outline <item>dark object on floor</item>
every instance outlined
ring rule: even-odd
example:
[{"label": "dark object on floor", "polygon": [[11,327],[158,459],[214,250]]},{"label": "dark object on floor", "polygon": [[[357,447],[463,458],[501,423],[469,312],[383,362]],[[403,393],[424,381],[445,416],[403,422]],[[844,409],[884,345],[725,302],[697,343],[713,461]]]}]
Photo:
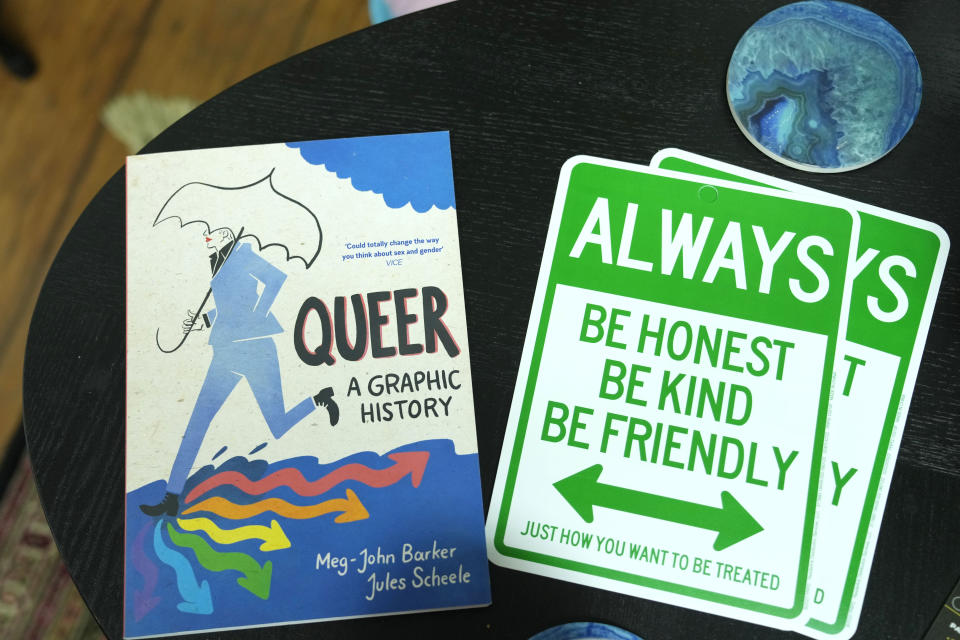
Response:
[{"label": "dark object on floor", "polygon": [[0,467],[0,576],[0,638],[42,638],[46,640],[103,640],[103,635],[84,604],[61,560],[47,524],[37,495],[29,459],[24,452],[23,436],[21,430],[9,447]]},{"label": "dark object on floor", "polygon": [[9,482],[13,475],[16,471],[25,451],[25,438],[23,429],[21,425],[12,436],[5,453],[0,456],[0,499],[4,495]]},{"label": "dark object on floor", "polygon": [[9,72],[22,79],[27,79],[35,74],[37,66],[35,61],[31,55],[24,49],[10,40],[5,36],[0,33],[0,58]]}]

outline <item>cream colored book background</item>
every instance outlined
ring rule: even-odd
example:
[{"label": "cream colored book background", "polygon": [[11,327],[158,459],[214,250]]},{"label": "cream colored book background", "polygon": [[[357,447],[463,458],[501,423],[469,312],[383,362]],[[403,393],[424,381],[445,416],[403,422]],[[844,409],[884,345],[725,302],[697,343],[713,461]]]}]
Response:
[{"label": "cream colored book background", "polygon": [[[166,480],[212,356],[208,331],[193,332],[182,347],[169,355],[158,350],[157,341],[169,349],[183,337],[181,325],[189,310],[194,312],[210,286],[211,271],[203,224],[180,226],[175,219],[152,224],[168,198],[189,181],[229,187],[251,184],[271,173],[274,189],[308,207],[319,220],[323,235],[320,255],[308,270],[300,260],[287,260],[283,249],[272,247],[258,253],[288,275],[271,309],[284,331],[273,337],[278,353],[286,409],[330,385],[340,409],[340,423],[331,428],[326,411],[319,407],[279,439],[274,439],[245,380],[240,381],[210,425],[191,473],[210,463],[221,448],[227,446],[218,463],[267,443],[255,456],[270,462],[306,455],[328,463],[362,450],[382,454],[404,444],[432,438],[452,439],[459,455],[477,451],[455,209],[416,211],[408,204],[398,210],[388,207],[379,193],[357,191],[349,181],[303,159],[298,149],[277,144],[128,157],[127,166],[127,492],[157,480]],[[303,301],[312,296],[323,300],[332,315],[335,296],[347,296],[348,336],[356,338],[349,295],[416,287],[418,296],[407,301],[408,312],[419,316],[409,333],[409,342],[424,344],[423,303],[421,288],[435,285],[446,293],[449,306],[442,319],[460,348],[460,354],[452,358],[438,341],[437,353],[374,359],[369,348],[362,359],[353,363],[339,356],[334,346],[335,366],[310,366],[301,361],[294,348],[295,322]],[[428,398],[449,399],[449,417],[437,402],[438,416],[398,419],[379,422],[361,421],[361,405]],[[388,373],[454,371],[459,389],[426,389],[425,382],[418,391],[373,395]],[[390,317],[382,332],[383,346],[398,346],[397,324],[393,299],[381,305],[381,312]],[[386,251],[405,251],[402,256],[343,259],[347,255],[378,250],[371,243],[387,241]],[[320,320],[312,313],[305,330],[305,344],[312,348],[321,342]],[[348,385],[355,376],[361,392],[348,395]],[[411,242],[417,238],[423,243],[389,246],[390,241]],[[409,252],[424,248],[443,247],[436,253]],[[204,310],[214,307],[212,296]]]}]

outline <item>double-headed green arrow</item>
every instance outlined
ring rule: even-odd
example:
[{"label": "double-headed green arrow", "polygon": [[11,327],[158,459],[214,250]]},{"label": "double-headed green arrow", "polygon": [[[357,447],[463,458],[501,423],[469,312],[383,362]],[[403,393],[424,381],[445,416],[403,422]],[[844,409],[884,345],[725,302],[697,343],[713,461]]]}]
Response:
[{"label": "double-headed green arrow", "polygon": [[596,464],[554,483],[554,486],[586,523],[594,520],[593,507],[601,507],[709,530],[718,532],[713,547],[718,552],[760,532],[764,529],[728,491],[721,491],[721,507],[714,507],[601,483],[599,479],[603,469],[601,464]]}]

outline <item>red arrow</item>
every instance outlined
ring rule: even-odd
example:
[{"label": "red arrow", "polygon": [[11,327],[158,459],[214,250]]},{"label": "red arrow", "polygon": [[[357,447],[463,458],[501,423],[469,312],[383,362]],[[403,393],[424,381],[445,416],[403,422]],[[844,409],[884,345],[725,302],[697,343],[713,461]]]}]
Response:
[{"label": "red arrow", "polygon": [[396,463],[386,469],[374,469],[358,463],[350,463],[342,466],[314,481],[307,481],[297,468],[283,468],[255,482],[237,471],[227,471],[219,473],[200,483],[187,495],[185,503],[191,502],[201,495],[219,486],[231,485],[250,495],[261,495],[279,487],[287,486],[300,496],[315,496],[325,493],[335,486],[347,480],[356,480],[371,487],[382,488],[396,483],[410,473],[412,486],[416,488],[420,484],[430,453],[425,451],[391,453],[387,456]]}]

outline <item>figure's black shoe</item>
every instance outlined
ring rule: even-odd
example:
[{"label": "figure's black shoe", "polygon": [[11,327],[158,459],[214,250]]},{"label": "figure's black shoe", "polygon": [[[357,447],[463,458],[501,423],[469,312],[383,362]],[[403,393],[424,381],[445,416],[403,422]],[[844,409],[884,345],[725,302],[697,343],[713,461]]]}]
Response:
[{"label": "figure's black shoe", "polygon": [[331,426],[336,426],[339,420],[339,408],[336,402],[332,399],[333,393],[332,387],[326,387],[313,397],[316,406],[320,406],[326,408],[328,412]]},{"label": "figure's black shoe", "polygon": [[179,507],[179,495],[167,492],[160,503],[153,505],[144,504],[140,506],[141,511],[147,515],[152,517],[156,516],[167,515],[175,517],[178,513]]}]

